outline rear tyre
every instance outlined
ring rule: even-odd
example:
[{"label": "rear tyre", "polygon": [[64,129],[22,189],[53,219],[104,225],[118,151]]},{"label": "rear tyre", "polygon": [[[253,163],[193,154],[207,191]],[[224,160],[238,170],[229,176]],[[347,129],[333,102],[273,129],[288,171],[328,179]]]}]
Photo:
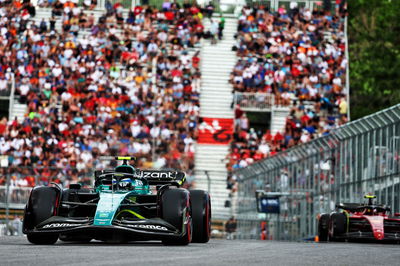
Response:
[{"label": "rear tyre", "polygon": [[344,241],[344,238],[340,238],[346,231],[347,220],[345,214],[341,213],[335,213],[331,215],[330,220],[330,231],[329,240],[331,241],[335,241],[340,242]]},{"label": "rear tyre", "polygon": [[209,241],[211,233],[211,205],[210,196],[207,191],[199,190],[190,190],[190,194],[192,206],[193,235],[192,242],[197,243],[206,243]]},{"label": "rear tyre", "polygon": [[318,233],[319,241],[324,242],[328,241],[329,220],[329,214],[322,214],[319,220],[318,225]]},{"label": "rear tyre", "polygon": [[35,187],[32,191],[27,205],[25,209],[23,225],[24,232],[27,232],[28,241],[34,244],[54,244],[58,238],[58,234],[38,233],[29,233],[29,231],[33,229],[38,225],[49,218],[53,216],[57,213],[57,207],[60,195],[59,189],[52,187]]},{"label": "rear tyre", "polygon": [[187,245],[191,242],[192,238],[192,222],[191,213],[190,194],[186,189],[178,188],[176,189],[169,189],[162,193],[161,200],[162,218],[176,228],[182,231],[182,235],[179,237],[163,239],[162,242],[165,245]]}]

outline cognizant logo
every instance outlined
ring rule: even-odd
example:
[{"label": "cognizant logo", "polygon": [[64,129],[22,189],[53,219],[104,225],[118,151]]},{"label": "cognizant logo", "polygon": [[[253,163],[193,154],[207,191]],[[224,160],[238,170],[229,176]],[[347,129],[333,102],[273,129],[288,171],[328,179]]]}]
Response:
[{"label": "cognizant logo", "polygon": [[150,178],[164,178],[173,179],[175,175],[175,172],[160,172],[144,171],[140,171],[138,175],[139,177]]}]

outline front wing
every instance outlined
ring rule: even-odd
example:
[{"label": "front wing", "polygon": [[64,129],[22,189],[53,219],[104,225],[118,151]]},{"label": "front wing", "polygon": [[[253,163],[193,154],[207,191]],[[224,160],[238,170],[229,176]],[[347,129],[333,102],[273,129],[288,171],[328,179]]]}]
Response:
[{"label": "front wing", "polygon": [[[351,232],[345,233],[341,235],[336,237],[337,238],[339,238],[353,240],[353,239],[368,240],[378,241],[374,236],[375,235],[371,232],[364,232],[360,231],[358,232]],[[383,239],[379,241],[400,241],[400,234],[394,233],[385,233]]]},{"label": "front wing", "polygon": [[[142,240],[158,240],[176,238],[182,237],[186,232],[186,225],[181,228],[177,228],[165,221],[159,218],[138,220],[134,221],[127,220],[121,221],[115,221],[110,225],[106,226],[98,225],[93,225],[93,219],[81,218],[69,218],[58,216],[54,216],[41,223],[35,228],[31,230],[25,230],[24,234],[61,234],[73,237],[76,236],[102,240],[122,238],[129,241]],[[189,221],[185,221],[186,224]]]},{"label": "front wing", "polygon": [[[375,217],[370,217],[350,218],[348,227],[347,232],[337,237],[343,239],[360,239],[378,241],[400,241],[400,220],[396,219],[385,219],[382,217],[377,216]],[[374,220],[378,220],[378,222],[374,224]]]}]

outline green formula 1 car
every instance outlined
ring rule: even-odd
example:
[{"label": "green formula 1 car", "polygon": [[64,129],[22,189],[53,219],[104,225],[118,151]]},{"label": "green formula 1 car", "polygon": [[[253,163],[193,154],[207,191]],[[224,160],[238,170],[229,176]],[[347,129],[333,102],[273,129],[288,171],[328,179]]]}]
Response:
[{"label": "green formula 1 car", "polygon": [[161,240],[164,245],[186,245],[191,242],[202,243],[208,242],[210,238],[211,216],[211,206],[209,193],[202,190],[188,190],[181,187],[185,180],[185,173],[176,171],[137,170],[126,162],[133,157],[115,157],[119,160],[123,160],[123,164],[112,170],[95,171],[95,185],[93,189],[84,189],[78,184],[73,184],[67,189],[63,189],[55,184],[48,187],[38,186],[33,189],[25,209],[23,224],[23,231],[27,236],[30,242],[36,244],[54,244],[57,240],[87,242],[93,239],[110,242],[121,242],[151,240]]}]

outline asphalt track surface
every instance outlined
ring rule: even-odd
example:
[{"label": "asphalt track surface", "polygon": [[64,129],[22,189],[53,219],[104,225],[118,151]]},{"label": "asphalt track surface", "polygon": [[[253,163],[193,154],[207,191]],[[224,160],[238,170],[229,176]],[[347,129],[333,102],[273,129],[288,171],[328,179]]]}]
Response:
[{"label": "asphalt track surface", "polygon": [[191,244],[187,246],[164,246],[157,242],[146,242],[123,244],[109,244],[93,241],[87,244],[74,244],[58,241],[55,245],[43,246],[29,244],[25,237],[0,237],[0,265],[120,265],[160,265],[164,266],[173,265],[230,265],[241,265],[245,266],[254,265],[400,265],[400,245],[351,243],[307,243],[258,241],[220,240],[212,240],[207,244]]}]

